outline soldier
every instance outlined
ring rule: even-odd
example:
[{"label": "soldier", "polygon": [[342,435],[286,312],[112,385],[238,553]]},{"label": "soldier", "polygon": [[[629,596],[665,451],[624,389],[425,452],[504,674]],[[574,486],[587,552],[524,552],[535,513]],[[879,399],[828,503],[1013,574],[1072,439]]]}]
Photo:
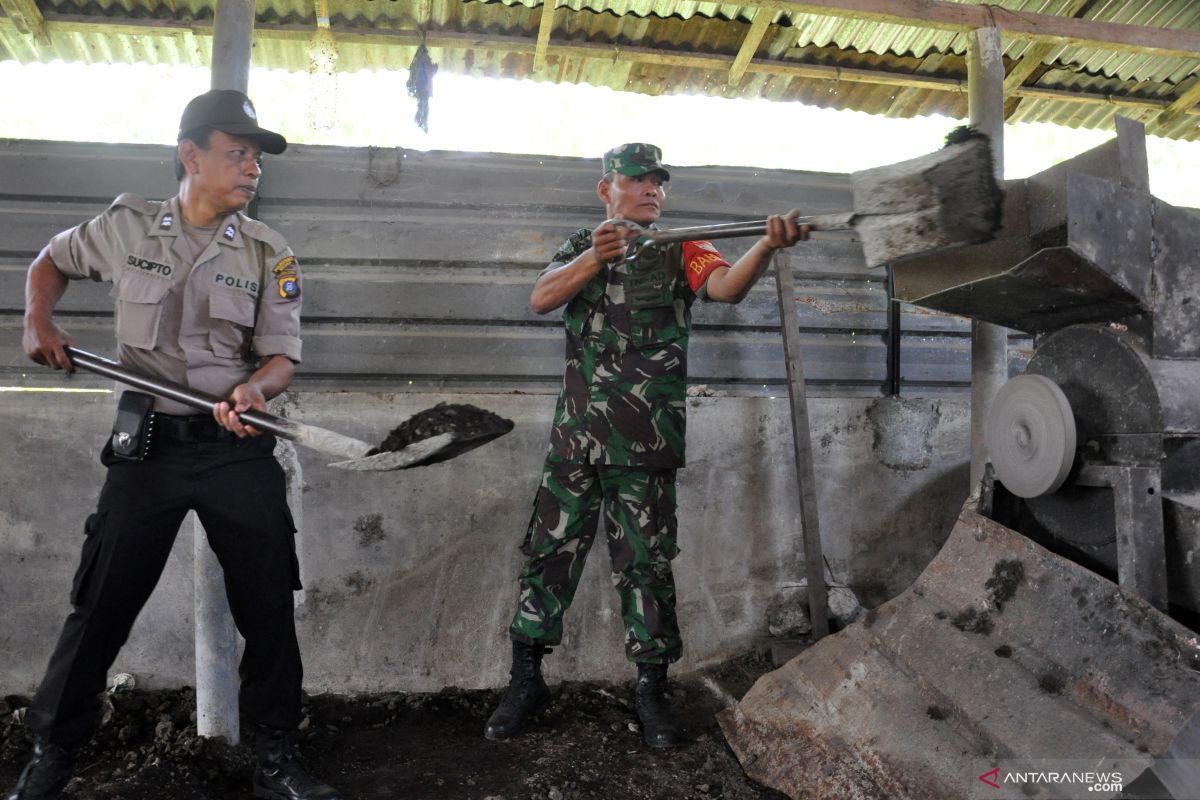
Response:
[{"label": "soldier", "polygon": [[638,666],[635,703],[646,745],[661,749],[679,744],[682,734],[666,700],[666,667],[681,655],[671,563],[676,554],[676,469],[684,464],[685,397],[691,304],[698,297],[726,303],[739,303],[766,270],[773,251],[807,238],[807,227],[796,224],[797,210],[768,219],[768,232],[732,267],[708,241],[644,249],[633,264],[623,261],[631,229],[611,221],[624,219],[649,227],[660,217],[669,175],[657,146],[633,142],[612,149],[603,156],[603,176],[596,189],[609,219],[594,230],[581,229],[569,237],[536,281],[529,302],[537,314],[565,305],[566,365],[541,480],[522,550],[527,558],[519,576],[519,606],[509,628],[513,651],[510,685],[485,728],[485,737],[500,741],[520,734],[527,719],[549,700],[549,692],[541,674],[542,656],[561,641],[563,616],[572,601],[603,507],[613,574],[626,631],[626,656]]},{"label": "soldier", "polygon": [[186,512],[194,509],[223,568],[230,610],[246,645],[240,667],[242,711],[255,728],[257,767],[252,778],[255,797],[283,800],[337,800],[338,792],[307,774],[296,753],[295,732],[301,718],[302,667],[293,618],[293,590],[300,588],[292,519],[286,501],[284,474],[273,455],[274,438],[241,423],[239,413],[259,408],[288,387],[301,354],[299,267],[283,236],[240,212],[256,194],[263,152],[283,153],[285,138],[259,126],[253,105],[242,92],[216,89],[191,100],[182,115],[175,164],[180,192],[167,202],[152,202],[124,193],[100,216],[55,236],[29,267],[23,347],[33,361],[70,372],[73,367],[63,349],[72,338],[53,321],[53,311],[72,278],[112,282],[120,362],[150,376],[227,398],[209,416],[172,401],[132,392],[122,394],[113,433],[99,457],[109,470],[96,510],[86,521],[81,561],[70,593],[72,607],[26,719],[36,738],[35,751],[8,800],[57,798],[72,773],[73,755],[97,727],[106,675],[161,574]]}]

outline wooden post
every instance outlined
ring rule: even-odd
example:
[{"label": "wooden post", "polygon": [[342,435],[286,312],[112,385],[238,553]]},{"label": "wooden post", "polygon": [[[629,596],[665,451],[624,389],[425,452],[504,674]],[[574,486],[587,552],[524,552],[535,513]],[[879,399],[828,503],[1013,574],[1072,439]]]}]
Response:
[{"label": "wooden post", "polygon": [[824,560],[820,536],[816,495],[816,485],[802,356],[799,341],[799,324],[795,304],[795,291],[789,256],[785,251],[777,251],[773,259],[787,372],[795,459],[803,534],[803,542],[807,579],[809,614],[815,640],[829,634],[827,591],[824,575]]}]

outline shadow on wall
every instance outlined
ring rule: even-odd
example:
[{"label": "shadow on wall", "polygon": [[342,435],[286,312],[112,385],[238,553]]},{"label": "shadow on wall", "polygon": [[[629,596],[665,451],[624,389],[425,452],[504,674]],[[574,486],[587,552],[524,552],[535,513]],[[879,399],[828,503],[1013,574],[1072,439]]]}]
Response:
[{"label": "shadow on wall", "polygon": [[906,494],[885,534],[877,542],[875,556],[868,561],[869,569],[850,572],[848,583],[865,608],[874,608],[900,594],[914,582],[943,547],[951,531],[959,509],[968,494],[970,463],[965,461],[944,472],[936,473],[927,484]]}]

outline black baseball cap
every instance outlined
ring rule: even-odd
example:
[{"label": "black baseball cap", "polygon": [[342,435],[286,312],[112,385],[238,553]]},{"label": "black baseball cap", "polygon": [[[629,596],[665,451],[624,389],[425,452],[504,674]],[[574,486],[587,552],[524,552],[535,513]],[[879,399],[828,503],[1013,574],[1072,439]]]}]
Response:
[{"label": "black baseball cap", "polygon": [[216,89],[195,97],[187,105],[181,117],[179,139],[186,138],[188,134],[201,128],[209,127],[227,134],[250,137],[257,140],[263,151],[272,154],[281,154],[288,144],[282,135],[258,126],[256,111],[250,99],[241,91]]}]

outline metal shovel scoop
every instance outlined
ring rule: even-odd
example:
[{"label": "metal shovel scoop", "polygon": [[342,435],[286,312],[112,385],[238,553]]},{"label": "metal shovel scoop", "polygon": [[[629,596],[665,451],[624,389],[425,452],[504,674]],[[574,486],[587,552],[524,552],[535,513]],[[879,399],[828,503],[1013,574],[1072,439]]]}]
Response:
[{"label": "metal shovel scoop", "polygon": [[[489,431],[483,435],[465,436],[455,432],[446,432],[412,443],[401,449],[368,455],[377,449],[375,445],[322,428],[252,409],[238,414],[243,422],[316,451],[343,459],[329,466],[358,471],[389,471],[426,465],[443,461],[486,443],[508,431]],[[220,399],[171,382],[153,379],[127,369],[119,363],[73,347],[65,347],[66,353],[77,367],[105,376],[156,395],[210,413]]]},{"label": "metal shovel scoop", "polygon": [[[899,163],[858,171],[850,175],[854,210],[796,218],[796,225],[808,225],[812,231],[852,230],[857,234],[868,266],[874,267],[935,250],[992,240],[1001,225],[1003,190],[996,181],[989,137],[966,126],[952,130],[943,149]],[[612,224],[632,229],[638,236],[630,241],[625,257],[628,262],[636,259],[641,249],[688,241],[761,235],[767,232],[767,220],[687,227],[668,230],[647,229],[627,220],[607,220]]]}]

